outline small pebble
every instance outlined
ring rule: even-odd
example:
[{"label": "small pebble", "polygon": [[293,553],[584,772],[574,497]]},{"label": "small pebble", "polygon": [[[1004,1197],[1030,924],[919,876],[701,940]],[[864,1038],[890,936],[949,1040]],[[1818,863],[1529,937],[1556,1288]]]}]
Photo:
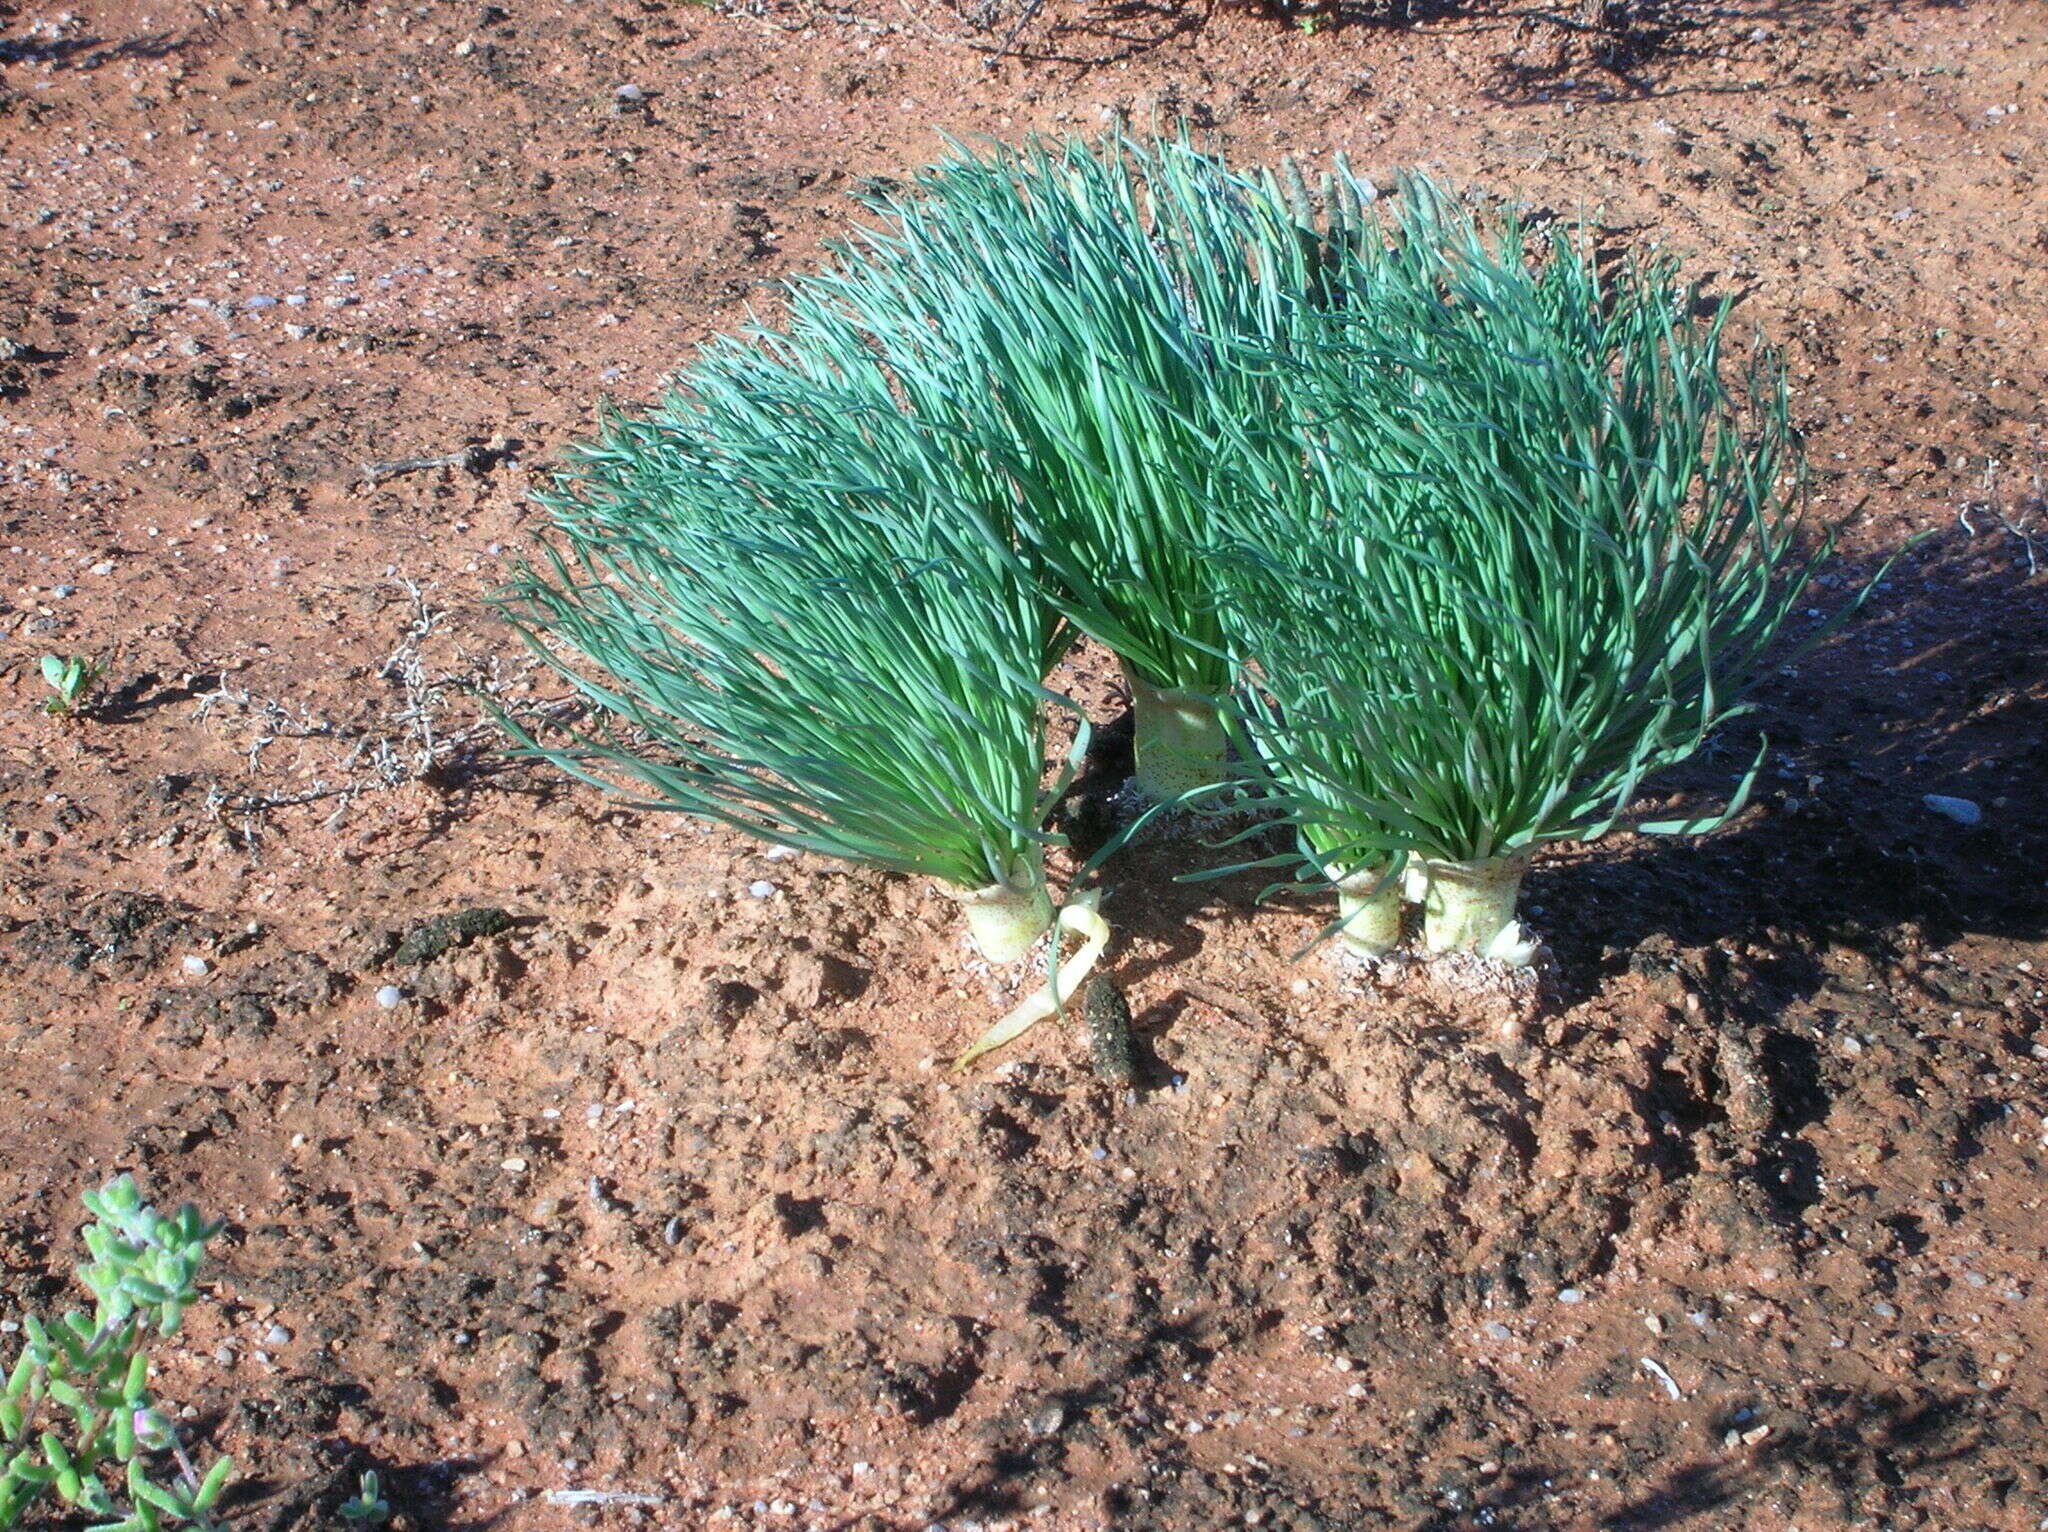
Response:
[{"label": "small pebble", "polygon": [[1512,1331],[1505,1325],[1498,1321],[1488,1321],[1483,1327],[1484,1333],[1491,1339],[1498,1341],[1506,1341],[1512,1339]]},{"label": "small pebble", "polygon": [[766,880],[756,880],[749,885],[749,894],[756,899],[766,899],[772,897],[776,891],[776,887],[773,883]]},{"label": "small pebble", "polygon": [[216,1348],[213,1353],[213,1358],[217,1364],[224,1366],[232,1366],[236,1360],[236,1352],[230,1347],[223,1345]]},{"label": "small pebble", "polygon": [[615,91],[615,98],[621,102],[636,103],[646,100],[646,92],[640,87],[631,83],[618,86]]},{"label": "small pebble", "polygon": [[528,1163],[524,1158],[512,1157],[501,1161],[501,1169],[508,1172],[515,1173],[524,1172],[527,1168]]},{"label": "small pebble", "polygon": [[386,1010],[392,1010],[402,1004],[405,998],[404,992],[398,986],[386,985],[376,990],[375,1001],[379,1007]]},{"label": "small pebble", "polygon": [[1936,794],[1923,795],[1923,803],[1931,810],[1965,826],[1974,826],[1982,820],[1982,809],[1976,802],[1967,799]]},{"label": "small pebble", "polygon": [[1578,1304],[1584,1300],[1584,1292],[1577,1288],[1570,1287],[1560,1290],[1557,1296],[1559,1302],[1566,1304]]},{"label": "small pebble", "polygon": [[290,1330],[281,1325],[272,1325],[266,1332],[264,1339],[267,1346],[276,1347],[281,1347],[289,1344],[293,1338]]},{"label": "small pebble", "polygon": [[194,977],[204,977],[211,971],[210,964],[205,958],[195,955],[187,955],[182,960],[183,972]]},{"label": "small pebble", "polygon": [[1872,1306],[1872,1310],[1878,1317],[1889,1320],[1897,1317],[1898,1311],[1894,1305],[1885,1301],[1879,1301]]}]

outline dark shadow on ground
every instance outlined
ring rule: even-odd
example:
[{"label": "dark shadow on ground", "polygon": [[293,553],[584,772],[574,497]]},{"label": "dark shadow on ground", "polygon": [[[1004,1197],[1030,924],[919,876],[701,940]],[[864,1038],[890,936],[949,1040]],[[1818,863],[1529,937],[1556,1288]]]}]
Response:
[{"label": "dark shadow on ground", "polygon": [[[1663,950],[1750,944],[1767,955],[1745,961],[1738,1009],[1765,1016],[1817,987],[1828,948],[1846,946],[1923,987],[1940,981],[1906,960],[1911,951],[1977,935],[2031,942],[2048,937],[2048,821],[2038,810],[2048,779],[2048,582],[1999,539],[1945,532],[1903,557],[1859,616],[1757,696],[1757,712],[1729,729],[1700,761],[1670,779],[1681,791],[1668,807],[1723,797],[1766,738],[1771,749],[1751,806],[1731,828],[1700,840],[1629,836],[1539,860],[1528,881],[1524,906],[1553,945],[1571,993],[1588,994],[1655,938]],[[1831,608],[1874,570],[1838,565],[1835,586],[1813,596]]]}]

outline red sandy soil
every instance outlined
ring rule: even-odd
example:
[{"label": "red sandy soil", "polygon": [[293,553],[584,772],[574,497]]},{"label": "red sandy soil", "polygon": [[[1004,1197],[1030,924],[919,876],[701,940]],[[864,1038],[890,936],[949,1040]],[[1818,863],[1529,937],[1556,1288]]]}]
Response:
[{"label": "red sandy soil", "polygon": [[[231,1221],[160,1380],[199,1448],[239,1458],[238,1527],[317,1527],[369,1466],[411,1526],[1417,1528],[2033,1529],[2048,1524],[2048,1266],[2043,1227],[2048,589],[2036,475],[2048,340],[2048,15],[2037,4],[1727,4],[1628,56],[1548,18],[1477,11],[1396,18],[1053,5],[982,15],[921,0],[737,14],[651,0],[486,5],[145,3],[0,8],[0,1182],[0,1314],[73,1302],[79,1191],[124,1168]],[[1852,518],[1829,606],[1921,529],[1873,602],[1680,785],[1722,792],[1769,733],[1765,790],[1740,820],[1697,844],[1618,838],[1541,862],[1527,898],[1558,959],[1552,1008],[1523,1034],[1292,955],[1327,916],[1309,899],[1257,910],[1252,877],[1181,885],[1198,843],[1142,846],[1106,880],[1145,1073],[1133,1097],[1094,1083],[1074,1028],[1045,1025],[987,1069],[941,1069],[1017,982],[968,963],[949,906],[921,889],[621,808],[502,757],[465,684],[523,706],[549,694],[480,604],[538,525],[528,491],[606,393],[631,401],[848,224],[851,186],[934,158],[942,136],[1090,130],[1187,114],[1246,163],[1337,149],[1384,187],[1404,165],[1665,246],[1789,352],[1822,515]],[[44,652],[113,655],[108,699],[70,725],[37,712]],[[423,920],[477,906],[513,919],[436,957],[397,947]],[[566,1510],[556,1489],[633,1491],[649,1503]],[[1107,724],[1116,694],[1085,656],[1075,686]],[[1978,802],[1975,827],[1929,810],[1929,792]]]}]

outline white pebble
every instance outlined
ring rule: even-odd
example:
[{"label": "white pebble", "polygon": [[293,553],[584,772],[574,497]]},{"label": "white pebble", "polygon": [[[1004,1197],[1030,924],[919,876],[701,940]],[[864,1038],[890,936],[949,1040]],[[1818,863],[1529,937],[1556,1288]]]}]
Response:
[{"label": "white pebble", "polygon": [[264,1338],[266,1346],[281,1347],[289,1344],[292,1339],[292,1333],[285,1327],[281,1325],[272,1325],[266,1333]]},{"label": "white pebble", "polygon": [[776,891],[776,885],[766,880],[756,880],[749,885],[749,894],[756,899],[766,899],[772,897]]},{"label": "white pebble", "polygon": [[197,955],[187,955],[182,960],[182,968],[185,973],[194,977],[204,977],[211,971],[209,962],[204,958]]},{"label": "white pebble", "polygon": [[1574,1287],[1567,1287],[1559,1291],[1557,1295],[1558,1301],[1565,1304],[1577,1304],[1583,1301],[1585,1295],[1582,1290]]},{"label": "white pebble", "polygon": [[375,999],[378,1006],[386,1010],[395,1009],[404,1002],[405,994],[398,986],[386,985],[376,990]]},{"label": "white pebble", "polygon": [[508,1172],[515,1173],[525,1172],[529,1163],[523,1158],[517,1157],[510,1157],[501,1162],[501,1169]]}]

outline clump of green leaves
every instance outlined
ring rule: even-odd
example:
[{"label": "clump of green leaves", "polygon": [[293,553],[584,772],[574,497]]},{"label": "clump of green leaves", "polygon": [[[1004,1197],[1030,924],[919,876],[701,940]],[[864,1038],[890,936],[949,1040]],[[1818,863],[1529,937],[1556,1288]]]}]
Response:
[{"label": "clump of green leaves", "polygon": [[40,667],[43,678],[53,694],[42,705],[44,711],[52,716],[75,717],[83,712],[106,673],[106,666],[103,661],[86,656],[66,656],[47,654],[41,658]]},{"label": "clump of green leaves", "polygon": [[1363,230],[1357,183],[1339,166],[1327,221],[1303,222],[1278,179],[1239,174],[1182,139],[1143,143],[1112,134],[1099,141],[956,153],[906,184],[869,195],[882,226],[861,233],[830,272],[796,287],[791,304],[796,324],[839,324],[886,363],[904,406],[1000,472],[1002,493],[988,511],[998,535],[1012,537],[1046,595],[1076,626],[1116,654],[1134,699],[1138,782],[1153,798],[1172,799],[1223,779],[1226,741],[1214,705],[1233,680],[1216,611],[1212,544],[1220,445],[1235,422],[1265,418],[1277,408],[1266,355],[1290,351],[1306,321],[1347,295],[1328,280],[1336,250]]},{"label": "clump of green leaves", "polygon": [[[1356,307],[1328,315],[1318,338],[1284,360],[1287,429],[1265,437],[1241,433],[1224,617],[1244,685],[1235,720],[1272,803],[1294,821],[1311,865],[1341,886],[1361,945],[1380,950],[1399,938],[1403,862],[1416,861],[1425,884],[1425,945],[1527,956],[1512,914],[1524,865],[1543,844],[1595,838],[1621,822],[1648,776],[1692,757],[1735,714],[1830,543],[1801,541],[1799,452],[1780,365],[1763,351],[1736,377],[1722,354],[1726,307],[1704,320],[1666,262],[1625,262],[1606,275],[1580,230],[1555,232],[1533,255],[1516,221],[1473,217],[1424,180],[1411,180],[1390,237],[1354,247]],[[1722,815],[1635,826],[1651,832],[1700,832],[1738,809],[1748,777]]]},{"label": "clump of green leaves", "polygon": [[862,865],[933,877],[961,899],[987,956],[1016,959],[1053,918],[1042,864],[1053,792],[1041,785],[1047,753],[1046,675],[1072,638],[1005,546],[985,533],[984,510],[997,491],[978,480],[945,434],[899,408],[889,375],[871,359],[812,330],[784,338],[764,333],[712,345],[684,377],[678,393],[646,417],[609,416],[549,497],[561,542],[506,595],[505,610],[538,651],[596,704],[598,723],[569,748],[524,741],[577,776],[636,789],[645,805],[685,811],[782,844]]},{"label": "clump of green leaves", "polygon": [[77,1274],[97,1301],[91,1315],[76,1310],[47,1326],[32,1315],[23,1317],[24,1344],[0,1391],[0,1530],[20,1527],[31,1508],[48,1496],[96,1519],[101,1532],[149,1532],[183,1523],[207,1532],[219,1526],[211,1514],[233,1470],[224,1457],[202,1475],[186,1454],[172,1420],[157,1407],[149,1388],[148,1338],[173,1335],[197,1293],[194,1284],[206,1244],[221,1226],[207,1222],[189,1205],[168,1219],[144,1202],[132,1178],[122,1175],[82,1198],[93,1219],[80,1231],[92,1258]]}]

